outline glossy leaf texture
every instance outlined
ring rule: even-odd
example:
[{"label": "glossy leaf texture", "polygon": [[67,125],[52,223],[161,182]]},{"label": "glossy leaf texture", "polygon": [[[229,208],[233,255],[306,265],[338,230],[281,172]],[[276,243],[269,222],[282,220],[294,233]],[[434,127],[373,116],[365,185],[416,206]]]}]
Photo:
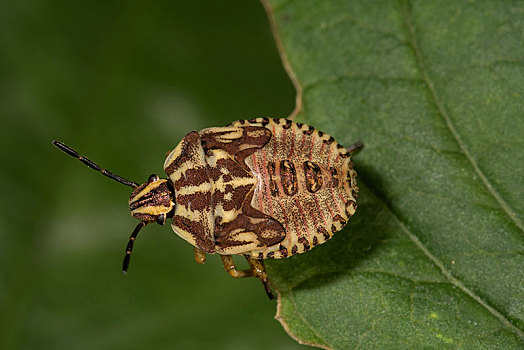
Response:
[{"label": "glossy leaf texture", "polygon": [[277,316],[291,336],[300,342],[326,348],[522,348],[524,336],[524,152],[524,3],[492,1],[397,1],[269,0],[265,5],[273,24],[284,60],[301,94],[301,108],[295,120],[314,125],[347,145],[361,139],[366,146],[354,159],[360,186],[359,208],[347,227],[327,243],[309,252],[287,260],[267,263],[271,278],[281,297]]}]

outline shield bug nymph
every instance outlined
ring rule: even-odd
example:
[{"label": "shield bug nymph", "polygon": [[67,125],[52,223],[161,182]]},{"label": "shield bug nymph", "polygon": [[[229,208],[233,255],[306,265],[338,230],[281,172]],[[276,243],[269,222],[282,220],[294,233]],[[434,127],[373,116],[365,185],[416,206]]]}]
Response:
[{"label": "shield bug nymph", "polygon": [[[173,231],[194,246],[196,263],[204,263],[208,254],[219,253],[227,273],[236,278],[255,276],[261,280],[269,297],[273,297],[263,263],[263,259],[282,258],[305,252],[331,238],[334,233],[342,229],[355,211],[358,194],[356,174],[349,156],[364,146],[359,142],[347,148],[337,143],[334,138],[308,125],[297,123],[284,118],[258,118],[238,121],[224,127],[215,127],[188,133],[166,158],[163,166],[168,178],[162,179],[153,173],[141,186],[100,167],[62,142],[52,141],[56,147],[93,169],[118,182],[134,188],[129,200],[131,215],[140,221],[130,236],[123,264],[123,273],[127,272],[134,242],[139,232],[145,225],[155,222],[162,225],[170,218]],[[231,255],[244,255],[251,267],[247,270],[237,270]]]}]

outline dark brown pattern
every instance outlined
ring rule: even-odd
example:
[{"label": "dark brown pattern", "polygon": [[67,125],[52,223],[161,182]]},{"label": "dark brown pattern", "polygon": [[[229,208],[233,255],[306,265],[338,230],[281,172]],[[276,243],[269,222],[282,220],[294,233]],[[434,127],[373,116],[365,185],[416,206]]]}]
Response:
[{"label": "dark brown pattern", "polygon": [[280,245],[279,248],[280,253],[281,253],[284,258],[288,256],[288,251],[286,247],[282,245]]},{"label": "dark brown pattern", "polygon": [[316,129],[312,126],[308,126],[308,129],[303,131],[303,133],[307,135],[311,135],[315,130]]},{"label": "dark brown pattern", "polygon": [[[251,217],[242,213],[238,215],[236,219],[227,223],[215,226],[214,234],[216,246],[222,250],[226,250],[228,248],[243,245],[248,245],[252,243],[256,243],[258,247],[267,247],[280,243],[285,237],[285,232],[282,226],[276,221],[270,218],[266,219],[256,218]],[[242,234],[248,232],[255,233],[256,241],[247,241],[240,238]]]},{"label": "dark brown pattern", "polygon": [[190,232],[195,240],[197,246],[203,250],[207,253],[215,253],[215,245],[211,238],[203,234],[205,231],[203,224],[199,221],[193,221],[183,216],[175,215],[173,219],[173,223],[178,227],[183,228],[186,232]]},{"label": "dark brown pattern", "polygon": [[332,188],[336,188],[339,186],[339,182],[337,169],[332,167],[331,169],[330,167],[331,181],[330,187]]},{"label": "dark brown pattern", "polygon": [[275,163],[270,161],[267,165],[267,169],[269,178],[269,186],[270,192],[273,197],[278,196],[279,192],[278,187],[276,181],[276,168]]},{"label": "dark brown pattern", "polygon": [[292,196],[296,194],[298,190],[298,185],[296,171],[293,163],[287,160],[282,160],[280,163],[280,178],[282,187],[285,194],[289,196]]},{"label": "dark brown pattern", "polygon": [[305,181],[307,190],[312,193],[314,193],[318,191],[322,188],[323,182],[322,172],[320,167],[316,164],[310,161],[306,161],[304,164]]},{"label": "dark brown pattern", "polygon": [[[214,238],[218,251],[226,251],[230,248],[254,244],[258,247],[265,247],[277,244],[285,238],[285,230],[279,222],[251,206],[254,186],[252,182],[253,175],[244,163],[244,159],[269,141],[271,134],[268,129],[257,126],[246,126],[239,129],[243,132],[240,137],[234,138],[238,133],[238,129],[231,129],[223,131],[208,130],[202,131],[203,147],[206,154],[211,156],[214,149],[225,150],[231,158],[218,158],[213,166],[207,164],[207,170],[210,180],[214,183],[220,181],[225,182],[234,179],[242,183],[242,179],[246,179],[245,185],[238,185],[226,184],[224,188],[213,187],[212,202],[214,206],[220,205],[224,211],[238,211],[237,217],[227,223],[215,213]],[[249,120],[251,124],[257,120]]]},{"label": "dark brown pattern", "polygon": [[193,165],[195,166],[186,170],[184,175],[174,182],[175,191],[178,191],[184,187],[191,186],[197,186],[209,182],[209,177],[206,171],[206,167],[202,165],[197,166]]},{"label": "dark brown pattern", "polygon": [[346,220],[340,215],[337,214],[333,219],[333,221],[339,223],[340,227],[342,227],[346,224]]},{"label": "dark brown pattern", "polygon": [[189,195],[176,195],[177,201],[177,205],[181,205],[186,207],[191,211],[195,211],[208,212],[211,207],[211,198],[212,194],[208,191],[204,192],[199,192],[193,193]]},{"label": "dark brown pattern", "polygon": [[305,237],[299,237],[298,242],[303,245],[303,249],[306,251],[310,250],[310,245],[308,241]]},{"label": "dark brown pattern", "polygon": [[326,229],[322,227],[318,227],[317,230],[317,232],[321,233],[326,241],[327,240],[330,238],[330,234],[329,233]]},{"label": "dark brown pattern", "polygon": [[220,138],[233,132],[228,130],[220,132],[209,132],[203,131],[201,135],[202,145],[205,150],[218,149],[223,149],[233,156],[242,167],[245,159],[258,149],[264,146],[271,138],[271,131],[266,128],[258,126],[244,126],[240,128],[242,131],[242,136],[224,143],[224,141]]},{"label": "dark brown pattern", "polygon": [[197,131],[193,131],[188,133],[181,142],[182,144],[182,151],[180,155],[172,161],[169,165],[165,170],[168,176],[172,174],[179,167],[186,162],[191,160],[195,152],[197,152],[200,145],[200,137]]}]

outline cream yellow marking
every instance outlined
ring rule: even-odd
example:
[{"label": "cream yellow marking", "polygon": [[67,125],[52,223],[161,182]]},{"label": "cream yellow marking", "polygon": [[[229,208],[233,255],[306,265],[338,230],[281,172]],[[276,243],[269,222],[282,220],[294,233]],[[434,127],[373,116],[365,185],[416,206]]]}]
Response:
[{"label": "cream yellow marking", "polygon": [[226,158],[218,154],[212,150],[211,153],[211,155],[206,156],[206,157],[205,161],[208,166],[212,168],[216,168],[217,164],[218,159],[222,159]]},{"label": "cream yellow marking", "polygon": [[223,224],[231,222],[237,218],[239,211],[235,209],[227,211],[224,210],[223,207],[222,203],[217,203],[214,209],[214,213],[215,217],[221,217],[222,221],[222,225]]},{"label": "cream yellow marking", "polygon": [[185,240],[192,245],[196,247],[197,246],[196,241],[196,240],[192,234],[180,228],[173,222],[171,226],[172,226],[173,231],[180,237]]},{"label": "cream yellow marking", "polygon": [[146,194],[152,190],[153,189],[157,187],[161,184],[167,182],[167,180],[163,179],[161,180],[155,181],[146,186],[146,187],[135,196],[133,196],[132,200],[129,201],[130,204],[139,200]]},{"label": "cream yellow marking", "polygon": [[236,178],[236,177],[231,180],[227,182],[223,180],[223,177],[220,177],[219,179],[215,181],[213,185],[214,191],[219,190],[217,191],[226,192],[226,186],[229,185],[233,186],[233,188],[236,188],[242,186],[248,185],[252,185],[256,184],[256,179],[244,177],[240,178]]},{"label": "cream yellow marking", "polygon": [[205,182],[201,184],[194,186],[195,185],[187,186],[189,185],[183,186],[178,190],[176,191],[177,195],[191,195],[196,193],[199,192],[205,193],[206,192],[210,192],[211,188],[211,183],[209,182]]},{"label": "cream yellow marking", "polygon": [[[243,229],[239,229],[232,232],[231,235],[236,241],[253,242],[257,242],[257,236],[254,232],[250,231],[241,231]],[[236,231],[240,231],[240,232],[236,232]]]},{"label": "cream yellow marking", "polygon": [[183,147],[181,146],[186,143],[185,142],[183,139],[168,156],[165,161],[164,164],[164,169],[167,169],[174,159],[178,158],[181,155]]},{"label": "cream yellow marking", "polygon": [[217,127],[215,128],[210,128],[200,131],[200,135],[204,135],[210,133],[216,133],[215,138],[218,142],[229,143],[242,137],[243,135],[243,129],[238,127]]},{"label": "cream yellow marking", "polygon": [[159,215],[164,213],[165,215],[167,209],[171,208],[170,207],[162,206],[143,206],[136,209],[132,210],[132,214],[138,213],[142,214]]}]

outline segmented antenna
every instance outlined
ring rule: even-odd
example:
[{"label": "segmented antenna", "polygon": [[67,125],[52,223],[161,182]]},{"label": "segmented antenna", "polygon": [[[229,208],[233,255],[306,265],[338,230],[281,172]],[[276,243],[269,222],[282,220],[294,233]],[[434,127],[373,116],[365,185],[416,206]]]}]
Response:
[{"label": "segmented antenna", "polygon": [[146,221],[141,221],[135,228],[132,234],[131,235],[126,248],[126,254],[124,258],[122,271],[125,275],[126,274],[129,266],[131,254],[133,249],[133,245],[139,232],[148,222]]},{"label": "segmented antenna", "polygon": [[130,181],[126,179],[107,170],[102,168],[92,161],[83,156],[79,155],[74,149],[59,141],[55,140],[51,142],[59,149],[65,153],[79,160],[84,164],[90,168],[100,172],[104,175],[112,179],[113,180],[130,187],[135,188],[139,186],[139,184]]}]

